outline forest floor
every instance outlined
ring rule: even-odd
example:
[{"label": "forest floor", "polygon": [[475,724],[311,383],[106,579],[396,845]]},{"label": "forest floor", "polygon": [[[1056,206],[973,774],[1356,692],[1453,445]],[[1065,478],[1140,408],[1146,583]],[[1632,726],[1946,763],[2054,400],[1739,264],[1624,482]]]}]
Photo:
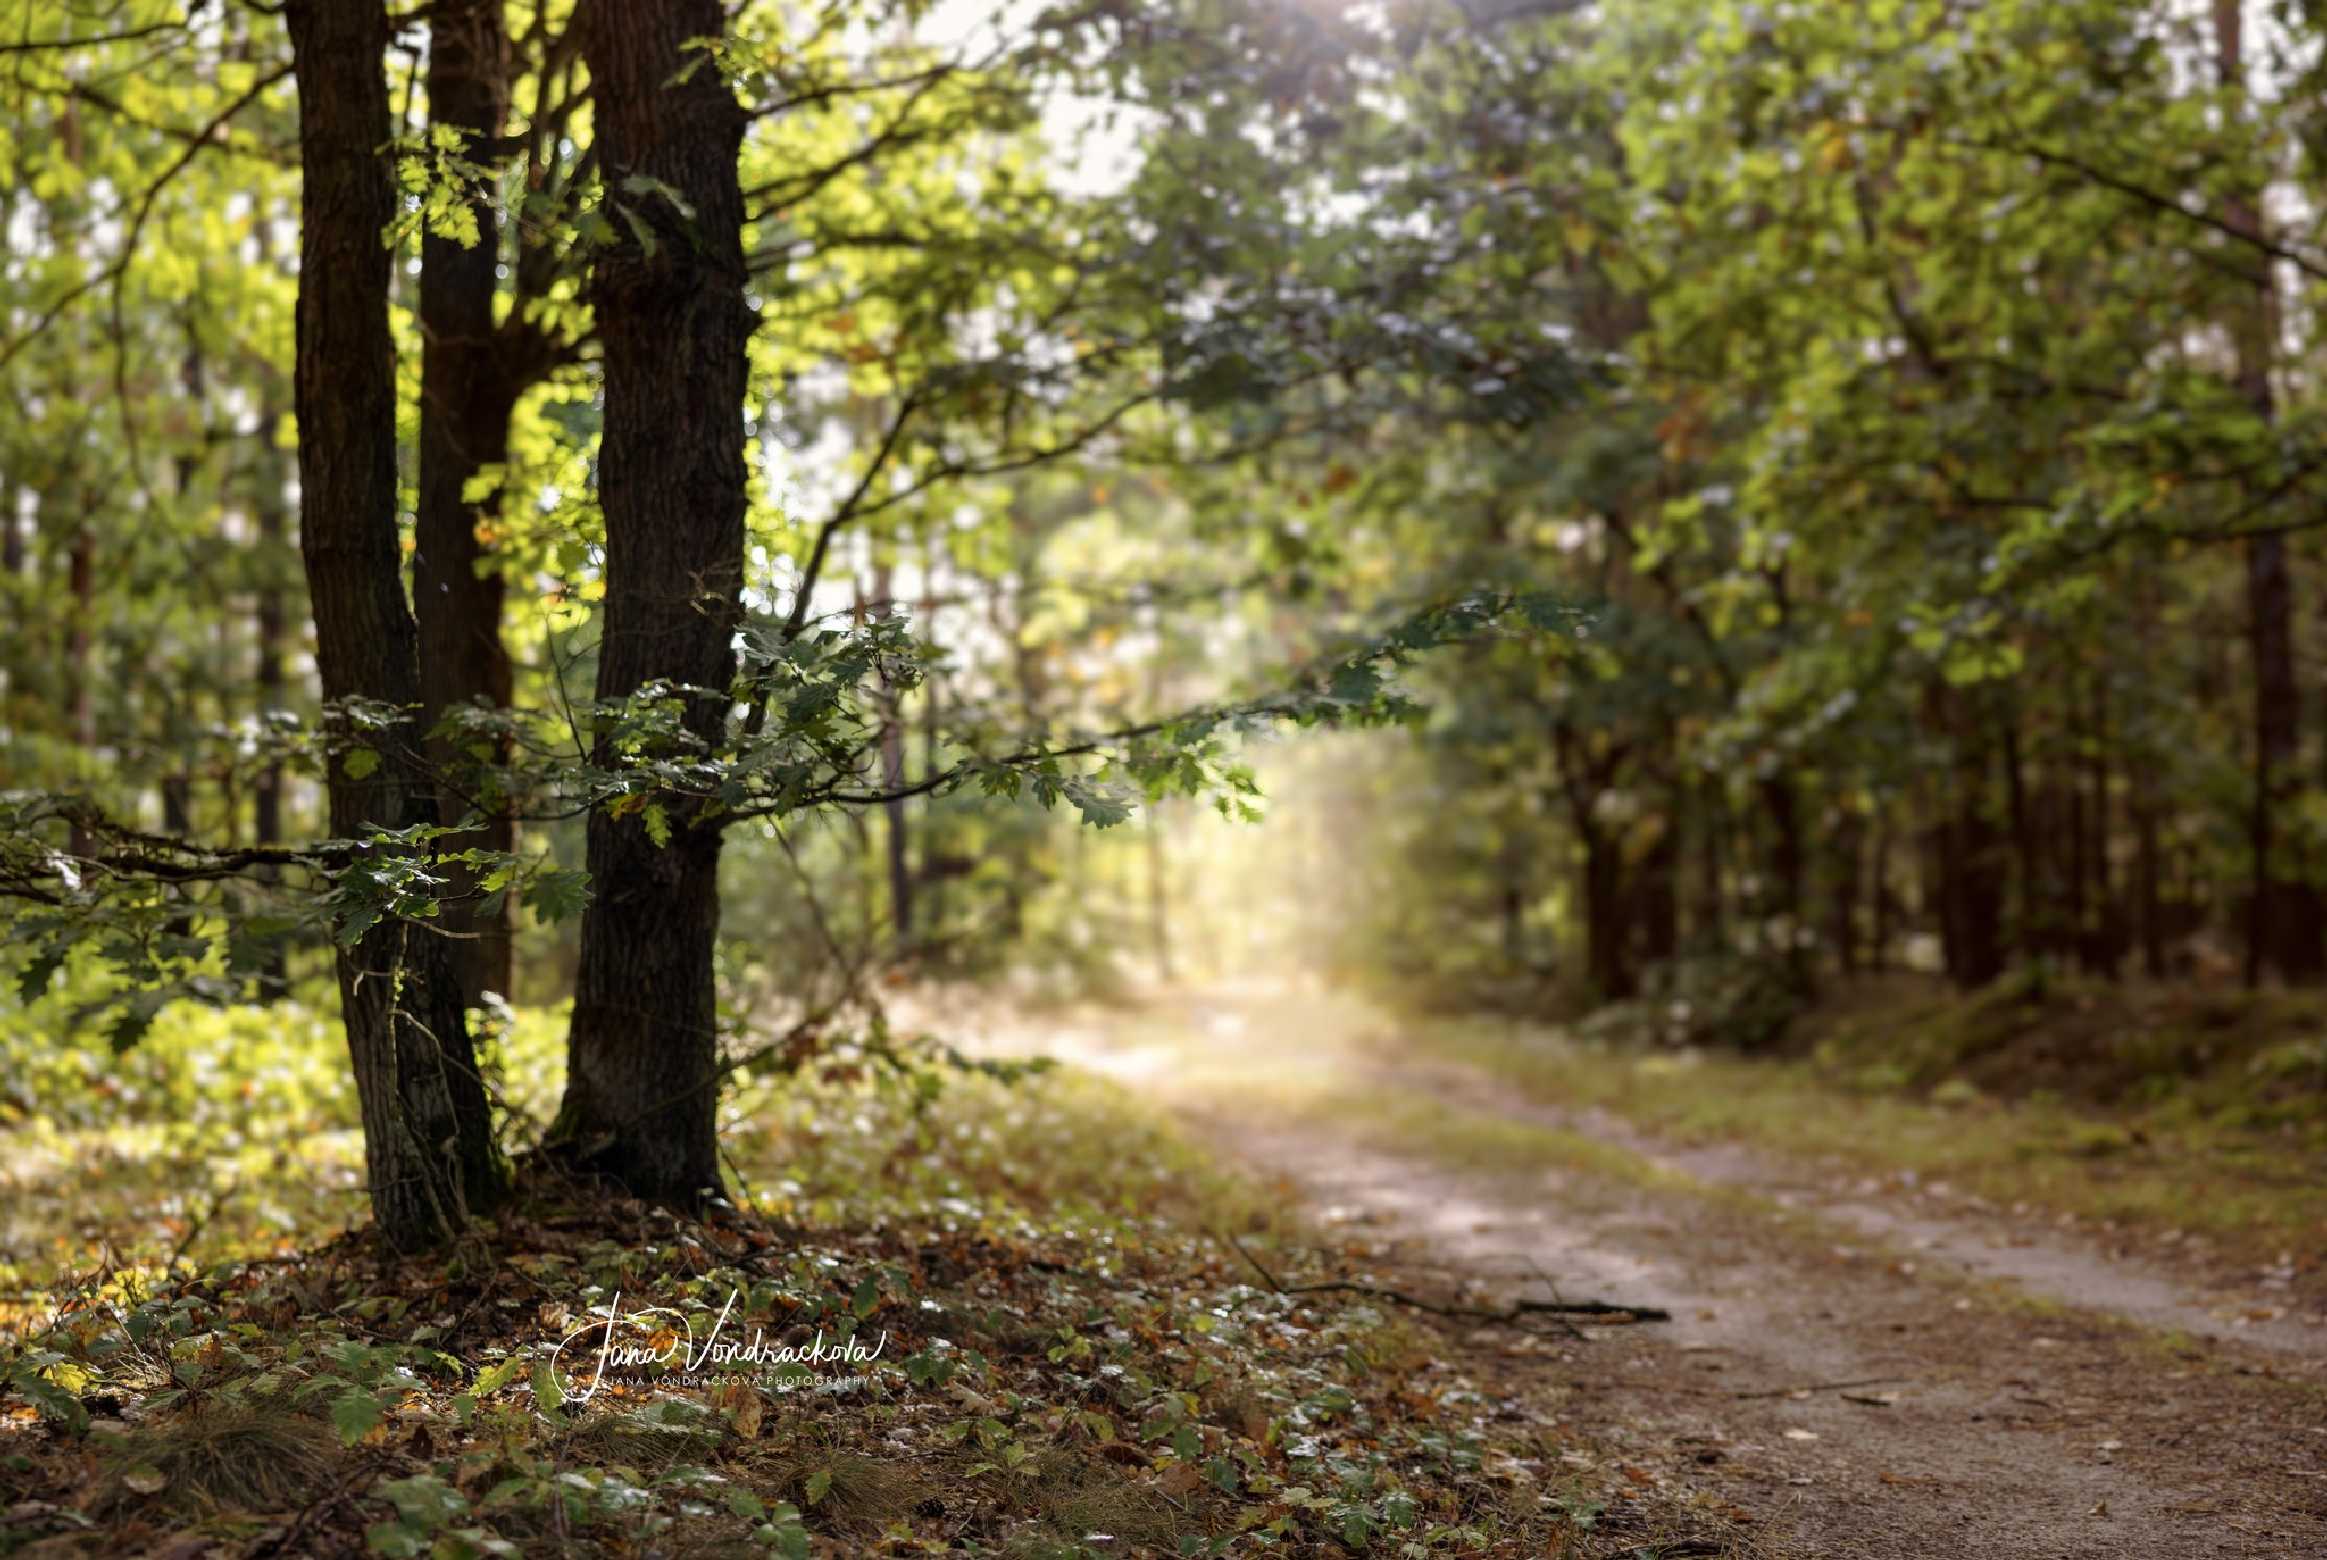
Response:
[{"label": "forest floor", "polygon": [[[2079,1215],[2095,1188],[2015,1144],[2003,1158],[2057,1198],[2007,1204],[1922,1177],[1892,1152],[1914,1134],[1848,1095],[1788,1095],[1805,1154],[1700,1131],[1686,1138],[1645,1130],[1587,1082],[1605,1059],[1537,1035],[1530,1067],[1482,1067],[1474,1036],[1435,1043],[1431,1026],[1280,988],[1168,994],[1133,1010],[996,1024],[991,1044],[1048,1051],[1169,1104],[1222,1153],[1265,1177],[1408,1288],[1538,1298],[1590,1296],[1668,1309],[1670,1324],[1583,1328],[1588,1342],[1505,1341],[1500,1383],[1596,1438],[1629,1478],[1699,1510],[1724,1511],[1769,1553],[1861,1557],[1939,1553],[2003,1557],[2306,1556],[2327,1553],[2327,1295],[2317,1239],[2257,1264],[2236,1229],[2280,1232],[2312,1212],[2300,1187],[2231,1230],[2201,1235]],[[1854,1110],[1876,1140],[1842,1156]],[[2075,1142],[2109,1127],[2095,1115]],[[1704,1084],[1667,1081],[1667,1097]]]}]

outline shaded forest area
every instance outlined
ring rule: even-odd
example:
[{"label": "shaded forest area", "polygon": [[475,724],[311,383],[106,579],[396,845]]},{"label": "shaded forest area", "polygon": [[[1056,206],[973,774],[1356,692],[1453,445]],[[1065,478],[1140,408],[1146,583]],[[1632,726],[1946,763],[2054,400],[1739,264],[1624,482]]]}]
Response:
[{"label": "shaded forest area", "polygon": [[[1250,1552],[1645,1553],[1710,1521],[1659,1474],[1621,1490],[1489,1486],[1479,1469],[1563,1455],[1494,1441],[1498,1363],[1416,1405],[1438,1324],[1570,1315],[1426,1304],[1362,1242],[1334,1247],[1136,1103],[973,1041],[973,1015],[1107,1001],[1265,1024],[1356,1092],[1330,1112],[1354,1124],[1391,1094],[1364,1020],[1293,1021],[1252,983],[1409,1014],[1406,1051],[1500,1076],[1517,1092],[1780,1145],[1829,1091],[2038,1112],[1965,1130],[1902,1115],[1887,1144],[1804,1142],[2009,1195],[2026,1157],[2132,1155],[2201,1120],[2235,1178],[2317,1150],[2327,988],[2327,316],[2327,32],[2312,7],[2269,0],[1887,0],[1863,5],[1445,0],[832,0],[11,0],[0,18],[0,1176],[20,1205],[0,1226],[20,1500],[0,1550],[199,1531],[255,1553],[864,1552],[926,1539],[1009,1553]],[[746,1385],[626,1398],[612,1451],[505,1309],[559,1330],[641,1292],[715,1312],[731,1288],[825,1337],[889,1322],[915,1352],[883,1390],[956,1404],[942,1469],[880,1451],[881,1413],[821,1429]],[[2078,1215],[2197,1228],[2250,1264],[2318,1229],[2299,1186],[2214,1219],[2116,1159],[2040,1192]],[[1723,1098],[1477,1016],[1568,1024],[1585,1045],[1751,1057]],[[285,1482],[227,1487],[166,1428],[227,1410]],[[1302,1335],[1295,1364],[1232,1318],[1250,1304]],[[1664,1315],[1640,1294],[1573,1315]]]}]

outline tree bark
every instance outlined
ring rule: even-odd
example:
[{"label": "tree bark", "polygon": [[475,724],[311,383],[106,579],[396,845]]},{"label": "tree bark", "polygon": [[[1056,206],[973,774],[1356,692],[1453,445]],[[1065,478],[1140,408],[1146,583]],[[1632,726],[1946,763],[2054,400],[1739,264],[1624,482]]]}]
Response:
[{"label": "tree bark", "polygon": [[[301,548],[315,620],[318,670],[326,701],[359,697],[410,707],[420,698],[416,633],[403,593],[397,536],[394,361],[388,309],[390,256],[381,239],[396,204],[384,147],[390,137],[389,100],[382,62],[390,31],[381,0],[293,0],[287,11],[298,83],[303,213],[296,332],[295,398],[300,440]],[[387,920],[338,954],[339,987],[364,1128],[371,1202],[381,1234],[405,1248],[449,1235],[502,1192],[503,1173],[445,939],[407,921]],[[338,754],[329,774],[331,825],[340,838],[436,822],[436,802],[409,723],[373,739],[378,759],[367,771]]]},{"label": "tree bark", "polygon": [[[593,85],[599,156],[609,200],[624,206],[620,241],[597,258],[591,289],[604,355],[605,416],[598,482],[607,535],[606,602],[596,693],[618,701],[657,678],[685,688],[684,729],[708,745],[728,723],[744,544],[746,346],[754,323],[745,298],[738,155],[746,117],[716,69],[690,42],[721,34],[719,0],[591,0],[575,19]],[[719,821],[668,797],[669,845],[656,847],[641,815],[595,810],[588,821],[588,863],[597,895],[583,917],[567,1092],[554,1136],[572,1157],[647,1198],[689,1208],[720,1187],[714,1119],[719,1076],[714,960],[718,919]],[[599,762],[618,758],[601,734]],[[684,214],[658,186],[687,203]]]},{"label": "tree bark", "polygon": [[[495,327],[494,310],[501,251],[493,202],[482,195],[468,203],[480,233],[473,246],[434,234],[423,237],[418,309],[423,341],[414,589],[425,725],[433,728],[449,710],[472,703],[505,709],[512,698],[512,668],[500,634],[505,586],[478,537],[479,512],[463,495],[472,477],[506,459],[510,421],[522,376]],[[456,128],[472,143],[499,135],[506,111],[509,67],[503,0],[439,0],[431,12],[427,87],[431,125]],[[452,870],[443,913],[464,1003],[474,1007],[486,992],[513,994],[513,899],[503,894],[489,904],[476,900],[473,872]],[[515,850],[517,830],[503,799],[471,776],[509,757],[505,738],[470,744],[439,738],[429,749],[440,776],[440,812],[448,823],[474,811],[485,826],[447,840],[447,849]]]}]

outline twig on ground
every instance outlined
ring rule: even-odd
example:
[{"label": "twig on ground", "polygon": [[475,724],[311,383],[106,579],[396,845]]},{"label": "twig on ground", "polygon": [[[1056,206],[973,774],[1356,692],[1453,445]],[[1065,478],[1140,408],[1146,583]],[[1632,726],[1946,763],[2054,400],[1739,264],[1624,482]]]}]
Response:
[{"label": "twig on ground", "polygon": [[1736,1400],[1758,1400],[1791,1396],[1797,1393],[1805,1393],[1904,1383],[1912,1378],[1868,1378],[1855,1380],[1822,1382],[1772,1389],[1734,1393]]},{"label": "twig on ground", "polygon": [[1345,1293],[1399,1304],[1442,1317],[1513,1326],[1530,1315],[1561,1319],[1572,1336],[1583,1337],[1565,1317],[1594,1316],[1633,1322],[1669,1322],[1670,1313],[1660,1308],[1600,1301],[1533,1301],[1522,1299],[1501,1310],[1449,1305],[1424,1299],[1393,1288],[1350,1281],[1333,1281],[1295,1285],[1284,1284],[1232,1233],[1224,1238],[1263,1279],[1271,1290],[1281,1294]]}]

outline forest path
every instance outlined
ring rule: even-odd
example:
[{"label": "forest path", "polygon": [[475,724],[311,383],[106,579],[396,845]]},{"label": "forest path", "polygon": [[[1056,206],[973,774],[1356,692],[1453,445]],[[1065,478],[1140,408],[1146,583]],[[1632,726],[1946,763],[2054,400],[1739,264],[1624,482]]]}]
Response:
[{"label": "forest path", "polygon": [[2187,1294],[2174,1276],[2109,1261],[2069,1239],[2045,1240],[2014,1223],[1879,1204],[1849,1187],[1813,1193],[1804,1173],[1731,1148],[1664,1145],[1611,1118],[1530,1104],[1483,1075],[1446,1065],[1386,1067],[1299,1026],[1286,1003],[1207,995],[1114,1021],[1012,1025],[1012,1040],[1113,1077],[1179,1112],[1225,1154],[1282,1183],[1365,1264],[1410,1288],[1461,1285],[1513,1296],[1615,1299],[1670,1309],[1671,1324],[1590,1328],[1587,1344],[1480,1334],[1505,1367],[1501,1382],[1545,1415],[1621,1453],[1625,1474],[1697,1498],[1709,1524],[1786,1553],[1822,1556],[2167,1557],[2327,1555],[2327,1331],[2291,1322],[2236,1326],[2237,1313]]}]

